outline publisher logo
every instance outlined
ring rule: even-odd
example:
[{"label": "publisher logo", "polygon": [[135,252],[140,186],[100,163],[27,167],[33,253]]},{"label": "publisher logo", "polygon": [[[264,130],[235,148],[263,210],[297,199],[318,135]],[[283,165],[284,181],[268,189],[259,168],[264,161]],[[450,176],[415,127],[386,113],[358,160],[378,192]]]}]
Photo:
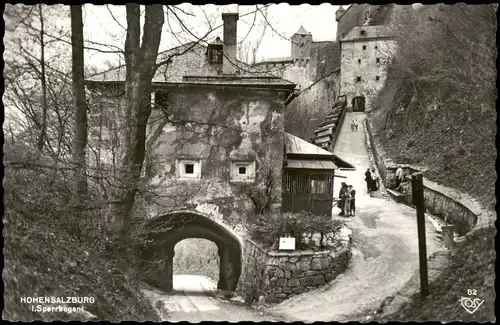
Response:
[{"label": "publisher logo", "polygon": [[477,292],[477,290],[473,289],[468,289],[467,292],[470,297],[461,297],[460,301],[462,306],[468,313],[472,314],[477,311],[477,310],[484,302],[485,301],[481,299],[477,297],[476,298]]}]

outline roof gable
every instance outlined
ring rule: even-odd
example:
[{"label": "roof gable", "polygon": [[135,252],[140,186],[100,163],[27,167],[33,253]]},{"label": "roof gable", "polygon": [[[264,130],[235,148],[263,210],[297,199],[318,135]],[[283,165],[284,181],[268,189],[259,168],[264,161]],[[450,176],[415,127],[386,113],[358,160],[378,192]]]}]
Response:
[{"label": "roof gable", "polygon": [[285,133],[285,150],[287,154],[302,155],[312,155],[329,157],[333,157],[332,153],[321,148],[300,138],[289,133]]},{"label": "roof gable", "polygon": [[[202,76],[218,76],[218,70],[222,70],[222,64],[211,64],[207,61],[206,56],[207,46],[194,42],[190,42],[174,48],[158,53],[157,63],[162,63],[170,57],[172,62],[163,65],[158,68],[153,78],[152,82],[157,82],[180,83],[184,82],[183,77],[191,75]],[[99,82],[106,81],[125,81],[126,77],[126,65],[121,65],[105,71],[89,76],[86,80]],[[242,69],[240,76],[255,75],[257,72],[249,65],[241,61],[237,60],[237,65]],[[257,73],[262,76],[264,72]]]},{"label": "roof gable", "polygon": [[304,29],[303,25],[301,25],[301,27],[299,29],[294,35],[312,35],[311,33]]}]

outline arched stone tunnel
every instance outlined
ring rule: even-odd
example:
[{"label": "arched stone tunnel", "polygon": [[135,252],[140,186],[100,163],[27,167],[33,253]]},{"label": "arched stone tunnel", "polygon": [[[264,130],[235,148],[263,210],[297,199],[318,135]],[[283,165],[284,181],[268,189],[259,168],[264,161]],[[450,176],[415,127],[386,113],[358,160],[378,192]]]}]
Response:
[{"label": "arched stone tunnel", "polygon": [[191,211],[179,211],[153,218],[147,221],[144,228],[148,244],[142,250],[144,280],[164,291],[173,292],[173,268],[174,248],[177,243],[185,239],[194,238],[202,238],[214,242],[218,248],[220,264],[219,279],[217,288],[226,291],[235,291],[242,271],[242,249],[240,241],[236,235],[226,228],[202,213]]}]

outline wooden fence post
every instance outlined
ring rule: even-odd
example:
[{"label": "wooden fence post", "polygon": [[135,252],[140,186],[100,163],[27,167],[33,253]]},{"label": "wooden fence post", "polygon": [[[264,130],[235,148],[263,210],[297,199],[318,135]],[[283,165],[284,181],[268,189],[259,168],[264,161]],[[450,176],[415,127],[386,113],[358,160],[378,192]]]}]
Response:
[{"label": "wooden fence post", "polygon": [[420,272],[421,294],[421,299],[423,300],[429,295],[427,262],[426,245],[425,218],[424,192],[423,181],[423,177],[422,173],[416,173],[412,175],[412,195],[413,203],[416,207],[418,232],[419,252]]}]

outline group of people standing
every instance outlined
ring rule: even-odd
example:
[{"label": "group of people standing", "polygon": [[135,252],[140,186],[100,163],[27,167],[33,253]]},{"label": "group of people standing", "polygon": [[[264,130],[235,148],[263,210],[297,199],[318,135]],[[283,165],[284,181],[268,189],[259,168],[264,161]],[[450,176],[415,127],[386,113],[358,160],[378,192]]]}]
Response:
[{"label": "group of people standing", "polygon": [[355,216],[356,207],[355,204],[355,196],[356,192],[352,185],[348,185],[344,182],[341,182],[341,188],[339,194],[339,200],[338,204],[341,211],[338,216],[344,216],[348,217],[351,216]]},{"label": "group of people standing", "polygon": [[377,191],[379,187],[379,180],[380,180],[374,168],[373,167],[370,171],[369,167],[365,173],[365,181],[367,185],[367,190],[370,195],[372,191]]}]

